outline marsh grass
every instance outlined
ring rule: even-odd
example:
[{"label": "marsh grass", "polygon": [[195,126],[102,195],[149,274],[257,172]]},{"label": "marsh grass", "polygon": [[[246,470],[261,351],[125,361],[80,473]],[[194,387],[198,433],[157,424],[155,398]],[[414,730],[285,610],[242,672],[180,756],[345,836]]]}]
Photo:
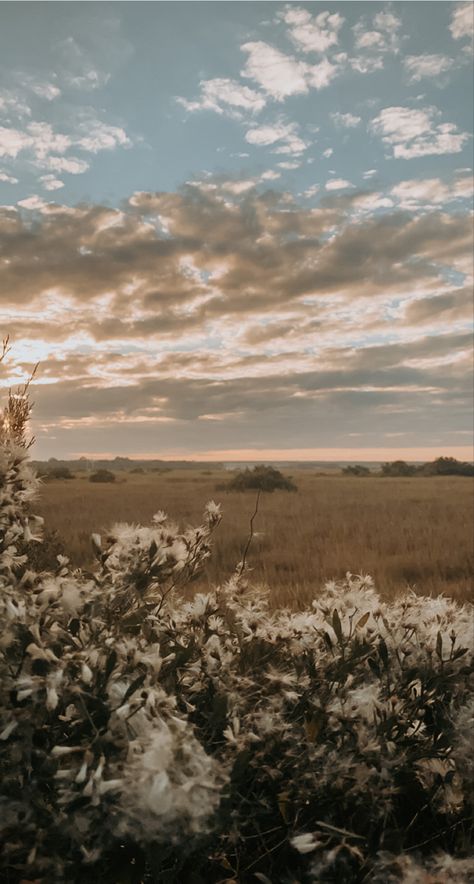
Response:
[{"label": "marsh grass", "polygon": [[[431,595],[445,593],[461,601],[469,596],[474,558],[472,530],[474,504],[471,479],[460,477],[394,478],[358,478],[334,475],[323,476],[303,469],[292,471],[299,490],[292,494],[281,492],[261,496],[249,560],[254,581],[270,585],[274,605],[304,606],[326,580],[343,577],[347,570],[372,574],[382,593],[388,597],[410,585],[420,594]],[[199,586],[204,589],[232,573],[243,552],[255,499],[254,492],[216,492],[216,485],[223,480],[222,472],[200,469],[119,476],[127,480],[108,485],[89,484],[87,473],[67,482],[51,481],[43,485],[37,509],[50,529],[58,532],[74,565],[88,566],[92,560],[90,534],[118,521],[146,523],[157,509],[163,509],[184,526],[198,521],[204,502],[211,497],[221,500],[224,517],[215,538],[213,555]]]}]

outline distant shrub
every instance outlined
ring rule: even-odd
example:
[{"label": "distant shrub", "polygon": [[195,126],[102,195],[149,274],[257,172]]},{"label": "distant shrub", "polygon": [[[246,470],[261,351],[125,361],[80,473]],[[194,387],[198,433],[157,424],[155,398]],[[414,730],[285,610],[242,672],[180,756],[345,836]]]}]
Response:
[{"label": "distant shrub", "polygon": [[261,465],[257,465],[252,469],[246,468],[245,470],[239,471],[225,487],[229,491],[259,490],[265,492],[272,492],[276,490],[296,491],[297,487],[290,477],[286,477],[277,469],[271,466]]},{"label": "distant shrub", "polygon": [[348,465],[347,467],[343,468],[342,473],[347,476],[366,477],[371,475],[370,469],[364,466],[360,465]]},{"label": "distant shrub", "polygon": [[440,457],[432,462],[424,464],[421,471],[426,475],[451,475],[474,476],[474,464],[466,462],[462,462],[453,457]]},{"label": "distant shrub", "polygon": [[417,467],[402,460],[396,460],[396,461],[382,464],[381,472],[382,476],[391,477],[407,477],[415,475],[417,471]]},{"label": "distant shrub", "polygon": [[89,481],[95,483],[110,483],[115,482],[116,478],[114,473],[106,469],[100,469],[90,475]]},{"label": "distant shrub", "polygon": [[144,474],[145,472],[144,468],[142,467],[135,467],[129,471],[131,475],[132,474]]},{"label": "distant shrub", "polygon": [[73,475],[68,467],[64,465],[59,465],[57,466],[49,467],[46,472],[44,476],[47,480],[67,480],[74,479],[74,475]]}]

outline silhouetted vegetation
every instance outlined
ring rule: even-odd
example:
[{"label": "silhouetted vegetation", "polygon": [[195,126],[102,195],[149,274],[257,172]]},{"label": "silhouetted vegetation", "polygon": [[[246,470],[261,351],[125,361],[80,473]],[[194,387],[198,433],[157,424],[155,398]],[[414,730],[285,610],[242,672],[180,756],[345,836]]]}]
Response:
[{"label": "silhouetted vegetation", "polygon": [[289,477],[285,477],[279,470],[273,467],[265,465],[258,465],[251,469],[247,468],[237,473],[227,485],[221,486],[224,490],[234,491],[257,490],[264,492],[272,492],[276,490],[297,491],[297,486]]},{"label": "silhouetted vegetation", "polygon": [[439,475],[450,476],[455,475],[470,476],[474,476],[474,464],[466,462],[462,462],[453,457],[439,457],[432,462],[428,462],[421,465],[410,464],[402,460],[382,464],[381,475],[392,477],[415,476],[430,476]]},{"label": "silhouetted vegetation", "polygon": [[115,474],[108,470],[104,469],[100,469],[93,473],[89,476],[89,481],[95,483],[110,483],[115,482]]},{"label": "silhouetted vegetation", "polygon": [[372,475],[369,468],[361,465],[348,465],[347,467],[343,468],[342,473],[345,475],[349,476],[364,477]]},{"label": "silhouetted vegetation", "polygon": [[59,464],[61,465],[49,467],[44,474],[44,478],[48,480],[70,480],[74,478],[74,476],[70,469],[67,466]]}]

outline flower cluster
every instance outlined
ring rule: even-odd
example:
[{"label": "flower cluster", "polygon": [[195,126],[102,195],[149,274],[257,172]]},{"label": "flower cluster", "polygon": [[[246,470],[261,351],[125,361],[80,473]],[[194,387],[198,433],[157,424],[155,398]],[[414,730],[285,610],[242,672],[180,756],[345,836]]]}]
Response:
[{"label": "flower cluster", "polygon": [[387,602],[379,597],[369,577],[348,574],[343,582],[327,584],[307,611],[271,610],[263,587],[253,587],[243,566],[228,582],[206,593],[183,592],[209,555],[212,535],[220,520],[219,506],[209,503],[201,526],[182,532],[159,511],[150,526],[115,525],[105,537],[92,537],[99,565],[93,573],[73,571],[62,555],[54,573],[34,572],[17,549],[18,543],[38,536],[38,523],[28,512],[37,487],[22,446],[7,438],[0,450],[0,747],[1,754],[0,827],[0,874],[5,881],[73,882],[300,881],[304,882],[469,881],[474,870],[469,854],[469,805],[473,774],[471,751],[473,652],[472,609],[442,597],[426,599],[409,593]]}]

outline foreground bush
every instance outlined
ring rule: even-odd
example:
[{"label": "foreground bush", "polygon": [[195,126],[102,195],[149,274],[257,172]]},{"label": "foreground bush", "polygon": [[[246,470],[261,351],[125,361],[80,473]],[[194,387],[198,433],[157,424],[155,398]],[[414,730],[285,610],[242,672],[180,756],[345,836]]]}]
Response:
[{"label": "foreground bush", "polygon": [[0,711],[1,717],[0,880],[68,884],[79,882],[333,882],[469,882],[474,870],[468,855],[474,768],[471,745],[474,705],[472,698],[472,610],[444,598],[428,599],[409,594],[390,603],[380,601],[369,578],[348,575],[342,584],[328,584],[307,611],[269,611],[264,591],[250,586],[243,566],[223,586],[190,599],[182,593],[209,555],[212,533],[220,521],[219,506],[209,503],[201,526],[182,533],[159,511],[150,526],[115,525],[106,537],[92,536],[98,563],[95,573],[72,572],[61,554],[55,572],[34,572],[18,547],[40,537],[41,524],[27,510],[37,488],[24,448],[5,426],[0,453]]}]

